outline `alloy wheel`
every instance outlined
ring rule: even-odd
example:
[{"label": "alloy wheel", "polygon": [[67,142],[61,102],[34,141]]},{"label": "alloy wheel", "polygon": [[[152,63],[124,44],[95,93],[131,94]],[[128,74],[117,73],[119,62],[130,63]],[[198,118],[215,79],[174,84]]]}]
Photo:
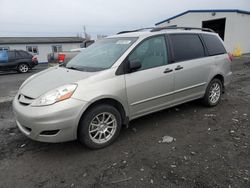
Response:
[{"label": "alloy wheel", "polygon": [[108,112],[104,112],[95,116],[92,120],[89,126],[89,135],[91,139],[94,143],[101,144],[103,144],[109,141],[114,135],[116,131],[117,127],[117,121],[114,115]]},{"label": "alloy wheel", "polygon": [[28,65],[24,64],[20,64],[22,65],[19,65],[19,71],[23,73],[24,73],[28,72],[29,68]]},{"label": "alloy wheel", "polygon": [[221,87],[219,83],[215,82],[216,83],[213,83],[210,89],[209,94],[209,98],[210,102],[214,104],[217,103],[220,98],[221,92]]}]

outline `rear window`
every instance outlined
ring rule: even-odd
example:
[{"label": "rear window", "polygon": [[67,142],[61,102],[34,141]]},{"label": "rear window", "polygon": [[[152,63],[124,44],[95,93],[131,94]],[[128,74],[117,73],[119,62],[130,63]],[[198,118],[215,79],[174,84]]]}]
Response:
[{"label": "rear window", "polygon": [[215,55],[224,54],[226,53],[226,50],[221,41],[221,40],[218,39],[220,38],[215,35],[203,34],[202,33],[202,37],[204,41],[208,51],[208,54],[211,56]]},{"label": "rear window", "polygon": [[194,34],[174,34],[170,35],[170,40],[171,40],[174,57],[174,60],[177,61],[182,61],[187,60],[204,57],[205,55],[205,53],[204,48],[200,39],[198,35]]}]

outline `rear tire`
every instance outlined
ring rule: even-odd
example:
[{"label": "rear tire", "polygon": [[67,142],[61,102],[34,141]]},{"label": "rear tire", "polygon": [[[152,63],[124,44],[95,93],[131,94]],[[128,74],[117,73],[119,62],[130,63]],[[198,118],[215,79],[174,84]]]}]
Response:
[{"label": "rear tire", "polygon": [[215,106],[220,102],[223,89],[223,87],[222,82],[218,79],[216,78],[212,80],[209,84],[206,90],[206,91],[205,95],[203,99],[203,103],[207,106],[211,107]]},{"label": "rear tire", "polygon": [[80,122],[78,132],[78,140],[89,148],[92,149],[99,149],[107,146],[114,142],[115,140],[118,136],[120,132],[122,125],[122,121],[121,116],[118,110],[114,107],[110,105],[104,104],[100,104],[102,105],[95,106],[88,110]]},{"label": "rear tire", "polygon": [[29,67],[26,63],[22,63],[18,65],[18,72],[21,73],[27,73],[28,72],[30,68]]}]

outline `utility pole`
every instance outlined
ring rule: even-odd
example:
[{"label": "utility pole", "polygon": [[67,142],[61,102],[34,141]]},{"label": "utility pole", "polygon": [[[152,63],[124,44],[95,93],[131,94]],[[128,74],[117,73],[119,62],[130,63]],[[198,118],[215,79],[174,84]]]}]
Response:
[{"label": "utility pole", "polygon": [[87,26],[83,25],[83,31],[84,37],[86,40],[90,40],[91,38],[91,37],[88,33],[87,35],[86,27]]}]

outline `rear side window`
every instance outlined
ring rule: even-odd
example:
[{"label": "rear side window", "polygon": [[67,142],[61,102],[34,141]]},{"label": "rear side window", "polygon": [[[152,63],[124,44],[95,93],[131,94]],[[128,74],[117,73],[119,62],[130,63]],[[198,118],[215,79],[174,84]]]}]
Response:
[{"label": "rear side window", "polygon": [[206,34],[202,34],[202,37],[204,41],[208,51],[208,54],[211,56],[215,55],[224,54],[226,53],[226,50],[222,43],[217,36],[213,35]]},{"label": "rear side window", "polygon": [[205,53],[204,48],[199,36],[195,34],[171,34],[170,37],[175,62],[176,61],[182,61],[187,60],[204,57],[205,55]]},{"label": "rear side window", "polygon": [[27,52],[23,51],[17,51],[16,56],[18,58],[30,58],[33,56]]}]

